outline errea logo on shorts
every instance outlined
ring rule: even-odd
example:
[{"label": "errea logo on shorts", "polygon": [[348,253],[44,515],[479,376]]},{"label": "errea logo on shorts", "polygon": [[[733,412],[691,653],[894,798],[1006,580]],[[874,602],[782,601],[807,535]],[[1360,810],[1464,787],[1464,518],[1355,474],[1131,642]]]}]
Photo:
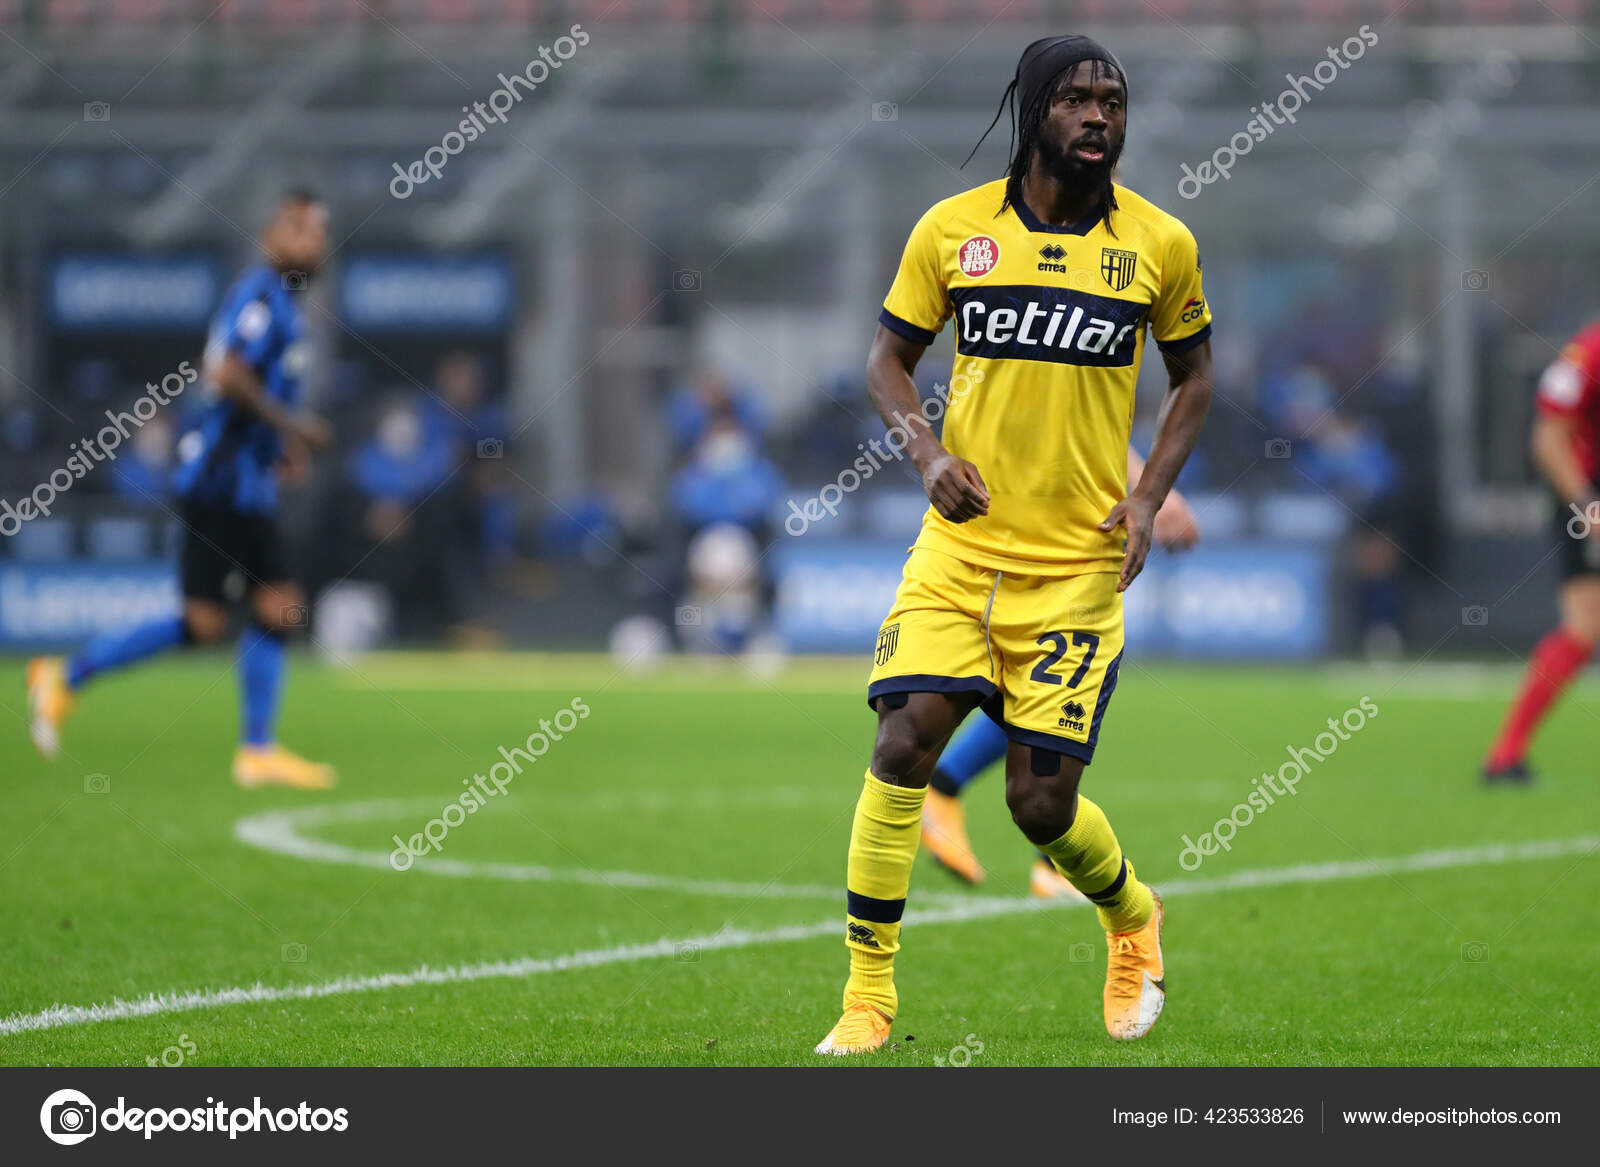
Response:
[{"label": "errea logo on shorts", "polygon": [[961,246],[958,253],[958,261],[961,271],[969,277],[979,278],[987,275],[997,266],[1000,256],[1000,249],[998,244],[991,236],[979,235],[967,239]]}]

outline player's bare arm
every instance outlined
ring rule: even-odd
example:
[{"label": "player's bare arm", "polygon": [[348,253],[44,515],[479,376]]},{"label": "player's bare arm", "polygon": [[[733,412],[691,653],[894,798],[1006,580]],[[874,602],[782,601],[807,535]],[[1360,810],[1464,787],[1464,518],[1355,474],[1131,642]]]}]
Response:
[{"label": "player's bare arm", "polygon": [[326,448],[331,440],[331,429],[323,419],[308,412],[291,410],[265,391],[259,376],[244,358],[236,352],[229,351],[219,358],[207,361],[204,374],[223,396],[251,412],[277,429],[287,438],[298,440],[314,451]]},{"label": "player's bare arm", "polygon": [[925,492],[938,513],[947,520],[959,523],[987,514],[990,496],[977,467],[945,450],[922,412],[922,403],[911,376],[927,347],[879,325],[869,354],[867,372],[869,396],[886,426],[902,428],[908,434],[906,450],[922,477]]},{"label": "player's bare arm", "polygon": [[1530,445],[1534,462],[1559,497],[1582,510],[1595,498],[1594,489],[1574,450],[1575,420],[1570,416],[1541,413],[1536,415],[1532,429]]},{"label": "player's bare arm", "polygon": [[1209,339],[1181,353],[1163,353],[1170,384],[1158,415],[1156,436],[1142,473],[1127,497],[1115,506],[1099,526],[1107,532],[1120,525],[1126,530],[1127,546],[1117,591],[1125,591],[1142,571],[1150,546],[1156,516],[1193,449],[1208,411],[1213,389],[1212,357]]}]

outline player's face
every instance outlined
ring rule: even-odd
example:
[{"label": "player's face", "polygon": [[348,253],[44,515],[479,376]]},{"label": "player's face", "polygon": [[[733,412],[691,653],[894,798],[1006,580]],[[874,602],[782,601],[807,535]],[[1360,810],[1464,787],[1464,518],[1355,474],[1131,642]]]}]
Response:
[{"label": "player's face", "polygon": [[1099,178],[1114,166],[1123,146],[1126,123],[1126,93],[1124,85],[1102,63],[1097,71],[1094,62],[1083,61],[1066,73],[1058,83],[1039,135],[1039,155],[1046,169],[1061,178],[1079,182]]},{"label": "player's face", "polygon": [[327,210],[322,204],[290,201],[281,207],[265,239],[267,251],[281,268],[311,274],[317,271],[327,257]]}]

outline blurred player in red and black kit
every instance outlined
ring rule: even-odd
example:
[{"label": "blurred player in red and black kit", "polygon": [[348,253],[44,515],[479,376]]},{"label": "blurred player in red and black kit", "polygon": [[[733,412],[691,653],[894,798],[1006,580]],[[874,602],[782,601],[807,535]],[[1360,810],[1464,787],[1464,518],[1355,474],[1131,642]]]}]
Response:
[{"label": "blurred player in red and black kit", "polygon": [[1563,581],[1559,596],[1560,624],[1538,643],[1505,724],[1486,761],[1483,774],[1489,783],[1528,783],[1532,778],[1525,759],[1531,737],[1556,699],[1590,659],[1600,638],[1600,488],[1595,484],[1600,477],[1600,324],[1598,320],[1579,333],[1540,377],[1531,445],[1533,458],[1560,502],[1555,521],[1559,541]]}]

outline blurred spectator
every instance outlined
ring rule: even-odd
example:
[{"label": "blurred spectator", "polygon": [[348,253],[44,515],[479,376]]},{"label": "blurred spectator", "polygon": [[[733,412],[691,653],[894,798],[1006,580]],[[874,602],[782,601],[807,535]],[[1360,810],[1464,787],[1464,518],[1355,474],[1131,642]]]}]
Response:
[{"label": "blurred spectator", "polygon": [[1393,454],[1370,426],[1338,413],[1331,413],[1308,434],[1310,441],[1302,441],[1303,451],[1296,451],[1298,469],[1310,479],[1338,496],[1359,512],[1369,511],[1388,500],[1398,481],[1398,467]]},{"label": "blurred spectator", "polygon": [[774,464],[762,454],[754,437],[744,427],[730,404],[710,419],[687,464],[672,478],[670,496],[674,508],[692,532],[715,523],[730,523],[763,537],[768,520],[785,492],[784,479]]},{"label": "blurred spectator", "polygon": [[168,497],[175,445],[173,427],[164,415],[157,415],[132,433],[130,442],[118,450],[109,470],[113,489],[120,499],[135,504],[153,504]]},{"label": "blurred spectator", "polygon": [[755,395],[748,388],[735,386],[720,371],[702,370],[695,375],[688,384],[677,389],[667,399],[666,420],[677,450],[681,452],[693,449],[702,439],[715,420],[731,414],[749,435],[758,440],[765,436],[768,422],[765,412]]},{"label": "blurred spectator", "polygon": [[1290,466],[1306,481],[1339,499],[1360,521],[1354,531],[1348,560],[1356,576],[1358,634],[1369,655],[1393,656],[1403,648],[1401,586],[1402,560],[1394,538],[1399,516],[1397,492],[1400,481],[1399,462],[1372,425],[1343,413],[1332,381],[1319,365],[1307,362],[1292,368],[1263,395],[1277,428],[1292,439]]},{"label": "blurred spectator", "polygon": [[515,497],[503,459],[510,426],[504,401],[489,396],[483,362],[470,352],[456,351],[443,356],[434,370],[434,394],[423,403],[423,423],[430,436],[452,450],[452,464],[463,468],[466,492],[470,496],[476,539],[487,569],[506,563],[515,552]]},{"label": "blurred spectator", "polygon": [[417,403],[404,399],[391,402],[380,415],[374,436],[351,453],[347,469],[359,496],[358,532],[350,544],[363,550],[351,570],[384,586],[395,604],[397,630],[402,637],[421,635],[458,622],[463,604],[465,557],[459,551],[458,525],[452,521],[449,492],[442,489],[454,471],[455,455],[451,446],[425,430]]},{"label": "blurred spectator", "polygon": [[447,354],[436,364],[433,377],[434,394],[424,401],[422,409],[423,424],[431,436],[455,445],[458,458],[477,455],[480,442],[504,442],[508,436],[508,425],[504,401],[489,398],[483,362],[473,354],[459,350]]},{"label": "blurred spectator", "polygon": [[[387,508],[383,513],[404,513],[407,505],[418,501],[441,485],[453,469],[452,450],[448,445],[429,434],[423,425],[416,405],[408,401],[397,401],[389,405],[380,416],[374,437],[359,446],[352,456],[351,469],[355,483],[374,507],[381,505]],[[383,523],[378,526],[385,531],[393,529],[397,523]],[[369,530],[375,538],[383,537],[369,522]]]}]

